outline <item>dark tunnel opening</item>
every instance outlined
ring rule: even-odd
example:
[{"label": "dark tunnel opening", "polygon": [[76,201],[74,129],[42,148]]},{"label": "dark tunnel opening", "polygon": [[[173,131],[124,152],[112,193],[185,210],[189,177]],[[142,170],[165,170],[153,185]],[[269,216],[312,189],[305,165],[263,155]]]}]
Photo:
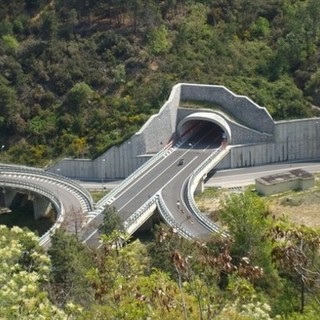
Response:
[{"label": "dark tunnel opening", "polygon": [[[178,133],[179,134],[179,138],[183,138],[187,136],[190,136],[189,140],[193,140],[201,138],[203,143],[209,143],[214,142],[219,145],[222,143],[223,139],[227,139],[225,132],[222,127],[215,123],[211,121],[197,120],[191,120],[184,123],[181,127]],[[199,147],[200,149],[202,144],[200,144]]]}]

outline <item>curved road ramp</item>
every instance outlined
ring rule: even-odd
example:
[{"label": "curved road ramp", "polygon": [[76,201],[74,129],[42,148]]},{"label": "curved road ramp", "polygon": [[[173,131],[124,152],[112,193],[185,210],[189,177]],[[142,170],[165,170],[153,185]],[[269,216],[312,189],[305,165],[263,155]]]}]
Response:
[{"label": "curved road ramp", "polygon": [[[162,217],[164,221],[184,237],[188,239],[196,238],[201,239],[208,239],[212,232],[220,233],[223,237],[227,234],[203,214],[199,210],[195,204],[193,196],[202,186],[208,172],[214,168],[230,151],[231,147],[221,145],[221,138],[213,131],[204,126],[195,134],[189,136],[173,145],[163,149],[96,204],[95,215],[88,224],[82,240],[92,247],[99,247],[99,227],[103,221],[103,212],[109,207],[114,207],[119,214],[126,232],[132,234],[151,220],[156,211]],[[180,159],[184,159],[181,165]]]},{"label": "curved road ramp", "polygon": [[93,209],[93,200],[90,194],[87,190],[76,183],[72,180],[43,170],[24,166],[0,165],[0,185],[1,191],[0,195],[3,206],[9,207],[18,192],[26,193],[33,198],[34,208],[34,217],[36,219],[47,214],[51,207],[56,211],[56,222],[41,238],[39,243],[46,248],[50,243],[50,235],[56,229],[62,226],[71,232],[77,232],[77,229],[83,228],[91,218],[90,214]]},{"label": "curved road ramp", "polygon": [[[62,226],[70,232],[81,233],[83,241],[91,247],[99,248],[99,228],[103,221],[103,212],[110,206],[115,207],[121,218],[125,231],[132,234],[136,231],[153,216],[155,212],[159,213],[165,222],[175,229],[179,234],[188,239],[209,237],[212,232],[224,233],[219,227],[198,210],[194,202],[193,195],[197,187],[202,184],[207,173],[229,153],[229,147],[221,148],[219,136],[203,127],[195,134],[184,137],[173,146],[169,145],[162,150],[98,202],[94,204],[91,196],[88,191],[72,180],[56,174],[39,169],[22,166],[0,165],[0,184],[2,201],[8,208],[18,191],[27,192],[33,195],[35,214],[35,218],[45,215],[49,206],[53,207],[57,215],[56,223],[40,238],[40,244],[45,247],[50,246],[50,235],[58,228]],[[183,157],[183,165],[179,160]]]}]

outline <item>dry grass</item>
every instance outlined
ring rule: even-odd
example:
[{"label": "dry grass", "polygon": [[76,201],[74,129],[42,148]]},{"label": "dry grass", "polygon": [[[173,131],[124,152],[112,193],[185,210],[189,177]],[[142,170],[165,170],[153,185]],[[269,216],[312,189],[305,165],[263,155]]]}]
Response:
[{"label": "dry grass", "polygon": [[320,190],[318,187],[311,190],[303,192],[292,192],[283,196],[273,198],[269,196],[269,204],[270,212],[277,218],[282,216],[286,216],[289,220],[300,225],[304,225],[316,228],[320,227]]},{"label": "dry grass", "polygon": [[210,187],[205,189],[205,191],[201,194],[197,195],[195,198],[196,203],[201,212],[205,213],[216,223],[219,219],[219,211],[221,203],[232,191],[228,189],[219,189],[214,187]]},{"label": "dry grass", "polygon": [[[270,213],[277,218],[285,216],[291,221],[297,224],[316,228],[320,228],[320,175],[316,175],[316,186],[315,188],[300,192],[292,191],[277,195],[266,197],[265,198],[269,206]],[[196,203],[201,211],[209,214],[210,218],[214,221],[219,221],[219,210],[221,201],[233,191],[228,189],[207,188],[202,194],[195,197]]]}]

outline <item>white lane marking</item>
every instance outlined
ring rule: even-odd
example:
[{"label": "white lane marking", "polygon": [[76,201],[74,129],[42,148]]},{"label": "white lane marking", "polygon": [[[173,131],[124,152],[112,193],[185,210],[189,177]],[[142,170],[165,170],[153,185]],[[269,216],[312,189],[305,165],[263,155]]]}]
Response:
[{"label": "white lane marking", "polygon": [[84,241],[85,242],[87,242],[94,234],[98,232],[98,229],[97,229],[91,233]]},{"label": "white lane marking", "polygon": [[182,170],[181,170],[174,176],[164,185],[162,187],[158,192],[162,190],[164,188],[177,176],[183,171],[190,165],[199,157],[197,156],[190,161],[189,162],[187,165],[186,164]]},{"label": "white lane marking", "polygon": [[[134,198],[132,198],[128,201],[120,208],[118,210],[119,212],[132,201],[136,197],[140,194],[159,178],[162,175],[172,167],[172,166],[176,164],[174,163],[170,166],[158,176],[156,177],[148,184],[142,189],[141,188],[140,192],[136,193]],[[198,157],[197,155],[195,158],[191,160],[188,164],[184,166],[182,170],[180,170],[160,189],[159,190],[158,192],[168,184],[177,176],[190,165],[191,165],[193,161],[195,161]]]},{"label": "white lane marking", "polygon": [[[179,147],[185,143],[186,142],[181,142],[178,146],[178,148],[172,148],[174,149],[171,154],[167,155],[169,156],[163,155],[161,159],[153,166],[152,166],[145,171],[141,176],[136,179],[130,187],[131,188],[149,173],[154,169],[163,161],[168,157],[173,154],[175,153],[173,152],[179,148]],[[186,154],[192,149],[196,146],[210,134],[211,134],[210,130],[207,134],[199,138],[200,139],[193,144],[188,144],[190,147],[183,153],[181,157],[182,157]],[[114,197],[116,199],[115,200],[122,196],[123,194],[127,192],[127,189],[124,189]],[[207,146],[204,150],[208,149],[210,145],[207,145]]]},{"label": "white lane marking", "polygon": [[[156,162],[154,166],[152,166],[145,171],[141,176],[136,179],[130,187],[131,188],[143,178],[153,170],[163,161],[172,154],[174,154],[174,152],[171,153],[171,154],[167,156],[162,156],[164,157],[159,160],[161,161]],[[127,189],[125,189],[121,191],[123,192],[118,193],[114,198],[115,200],[117,199],[127,192]],[[192,147],[188,149],[188,150],[183,153],[181,157],[182,157],[189,152],[190,149],[193,149],[193,145]],[[175,164],[175,162],[171,164]],[[194,146],[196,145],[195,143]],[[168,168],[170,168],[169,166]],[[119,210],[121,210],[120,208]]]},{"label": "white lane marking", "polygon": [[[135,179],[130,187],[131,188],[143,178],[148,174],[163,161],[166,159],[166,156],[163,156],[156,164],[155,166],[151,166],[143,173],[136,179]],[[128,189],[126,188],[125,188],[120,192],[118,193],[113,197],[114,201],[120,197],[125,193],[126,193]]]}]

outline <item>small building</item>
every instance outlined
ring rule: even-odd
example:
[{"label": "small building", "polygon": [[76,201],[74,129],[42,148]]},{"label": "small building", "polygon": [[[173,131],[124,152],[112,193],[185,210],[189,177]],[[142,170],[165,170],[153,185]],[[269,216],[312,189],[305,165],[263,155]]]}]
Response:
[{"label": "small building", "polygon": [[256,191],[263,195],[267,196],[268,195],[275,194],[283,192],[290,190],[305,190],[311,188],[315,186],[315,179],[314,175],[302,169],[292,169],[294,170],[287,171],[258,178],[255,181],[255,185]]}]

